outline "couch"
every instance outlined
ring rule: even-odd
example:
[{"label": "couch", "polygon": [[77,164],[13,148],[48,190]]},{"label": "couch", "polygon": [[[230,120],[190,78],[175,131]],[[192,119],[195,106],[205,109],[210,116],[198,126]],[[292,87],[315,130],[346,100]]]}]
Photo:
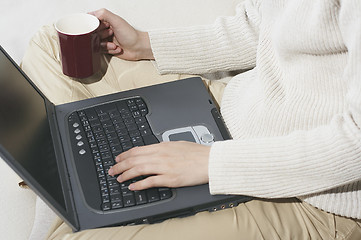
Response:
[{"label": "couch", "polygon": [[[241,0],[182,0],[178,1],[168,0],[158,0],[154,1],[142,0],[105,0],[101,1],[69,0],[56,1],[42,0],[33,1],[25,0],[14,1],[10,0],[1,0],[0,7],[1,20],[0,25],[1,34],[0,43],[19,65],[28,43],[34,33],[44,24],[51,24],[63,15],[78,12],[87,12],[101,8],[107,8],[123,17],[134,26],[139,29],[144,30],[155,28],[180,27],[197,24],[211,24],[217,16],[226,15],[234,15],[235,7]],[[0,158],[0,174],[1,178],[0,185],[1,194],[0,201],[0,238],[9,240],[42,239],[56,215],[29,189],[20,188],[18,184],[21,180]]]}]

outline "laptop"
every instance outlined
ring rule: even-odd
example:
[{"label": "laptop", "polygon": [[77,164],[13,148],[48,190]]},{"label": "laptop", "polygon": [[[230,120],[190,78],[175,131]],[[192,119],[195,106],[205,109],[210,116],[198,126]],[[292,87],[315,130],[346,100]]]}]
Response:
[{"label": "laptop", "polygon": [[200,78],[191,78],[132,90],[60,105],[55,106],[47,98],[32,82],[0,45],[0,156],[74,231],[110,226],[161,222],[167,218],[189,216],[201,211],[215,211],[235,206],[251,199],[246,196],[224,195],[210,195],[208,184],[173,189],[162,187],[133,192],[128,189],[129,184],[140,179],[135,179],[122,183],[117,182],[115,178],[106,173],[114,163],[115,156],[134,147],[157,143],[163,141],[191,141],[201,144],[210,145],[214,142],[231,138],[214,103]]}]

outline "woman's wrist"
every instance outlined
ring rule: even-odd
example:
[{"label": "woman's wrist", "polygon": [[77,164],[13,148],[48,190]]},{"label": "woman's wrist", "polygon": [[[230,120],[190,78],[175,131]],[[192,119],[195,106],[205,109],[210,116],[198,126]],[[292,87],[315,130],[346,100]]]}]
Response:
[{"label": "woman's wrist", "polygon": [[150,40],[148,32],[144,32],[138,31],[139,46],[138,47],[138,60],[154,60],[154,56],[151,47]]}]

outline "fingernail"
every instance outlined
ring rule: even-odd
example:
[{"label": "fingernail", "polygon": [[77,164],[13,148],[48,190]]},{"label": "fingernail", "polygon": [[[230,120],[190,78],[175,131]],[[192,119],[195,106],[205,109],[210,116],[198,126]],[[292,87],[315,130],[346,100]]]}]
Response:
[{"label": "fingernail", "polygon": [[109,175],[113,176],[114,175],[114,171],[111,167],[108,172]]},{"label": "fingernail", "polygon": [[122,181],[122,175],[120,175],[117,177],[117,181],[120,182]]},{"label": "fingernail", "polygon": [[134,184],[130,184],[128,187],[129,190],[133,191],[134,189]]}]

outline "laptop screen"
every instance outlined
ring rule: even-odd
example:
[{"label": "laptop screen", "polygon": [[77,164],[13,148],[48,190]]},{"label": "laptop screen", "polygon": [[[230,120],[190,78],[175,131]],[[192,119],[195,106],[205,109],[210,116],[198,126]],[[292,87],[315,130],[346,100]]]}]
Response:
[{"label": "laptop screen", "polygon": [[45,107],[44,100],[6,56],[1,50],[0,53],[0,143],[15,160],[43,187],[60,206],[66,209],[57,165],[55,155],[54,149]]}]

